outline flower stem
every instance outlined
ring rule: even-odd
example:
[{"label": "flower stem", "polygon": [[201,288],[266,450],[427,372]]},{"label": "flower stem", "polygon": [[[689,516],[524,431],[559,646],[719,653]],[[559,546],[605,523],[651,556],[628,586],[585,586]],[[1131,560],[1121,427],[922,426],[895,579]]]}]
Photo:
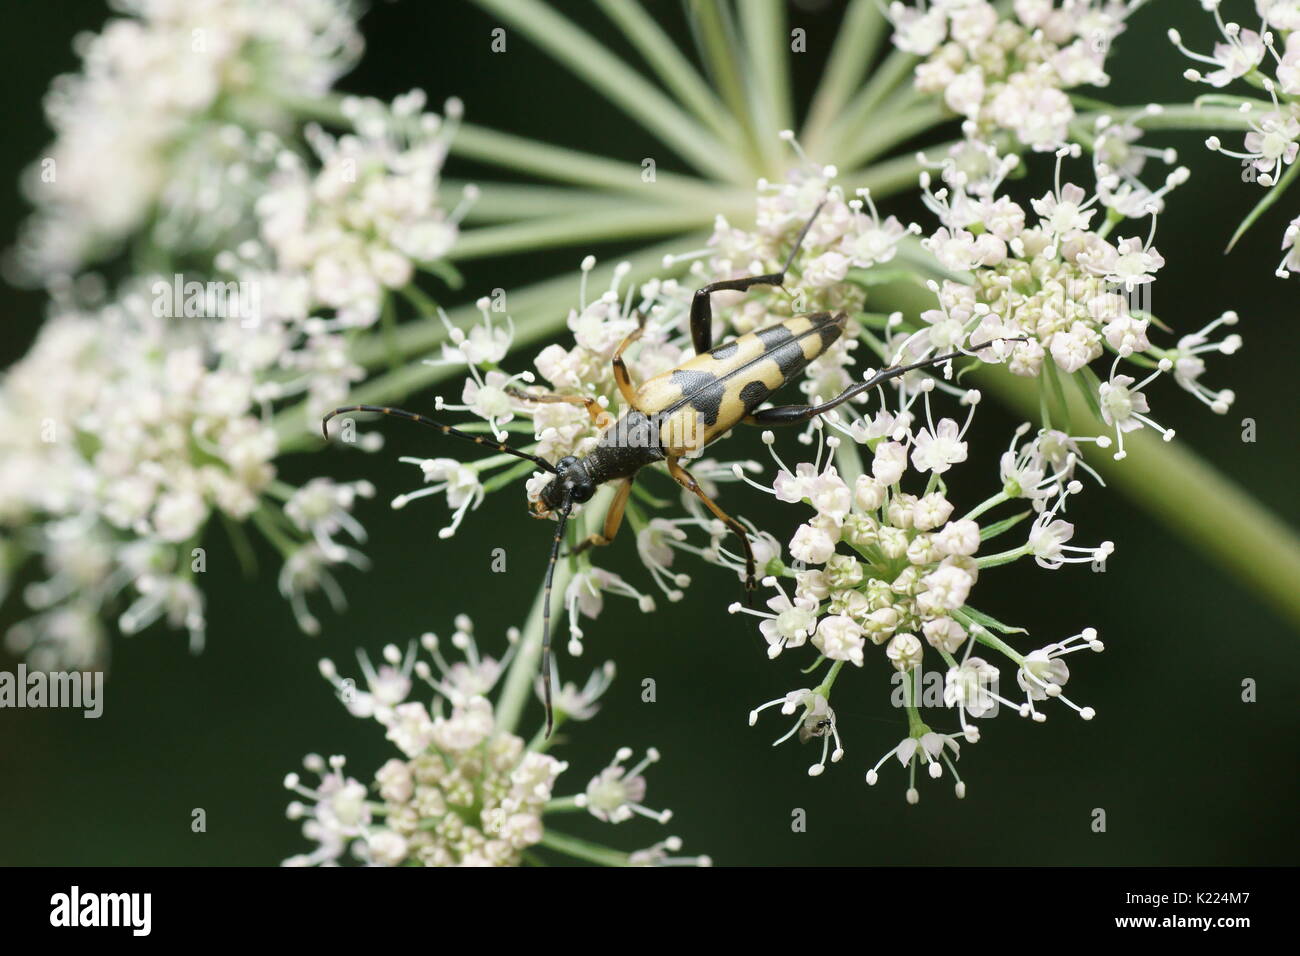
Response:
[{"label": "flower stem", "polygon": [[629,865],[629,854],[556,832],[547,828],[542,837],[541,844],[552,850],[592,863],[603,865],[620,867]]},{"label": "flower stem", "polygon": [[723,144],[682,110],[678,104],[655,87],[589,34],[545,4],[530,0],[476,0],[480,6],[517,27],[553,57],[616,105],[700,171],[723,181],[741,181],[730,152]]},{"label": "flower stem", "polygon": [[[1152,430],[1144,429],[1125,436],[1126,459],[1118,463],[1106,454],[1094,460],[1110,486],[1116,487],[1182,538],[1264,598],[1295,624],[1300,626],[1300,541],[1286,523],[1250,498],[1240,487],[1180,442],[1163,442]],[[977,371],[982,386],[1025,414],[1032,414],[1036,403],[1034,382],[990,369]],[[1073,389],[1070,399],[1072,417],[1086,430],[1105,431],[1104,427]]]},{"label": "flower stem", "polygon": [[829,126],[845,107],[853,91],[861,81],[883,36],[887,20],[874,0],[852,0],[837,34],[828,65],[814,95],[808,118],[801,135],[806,149],[813,155],[820,155],[824,137]]}]

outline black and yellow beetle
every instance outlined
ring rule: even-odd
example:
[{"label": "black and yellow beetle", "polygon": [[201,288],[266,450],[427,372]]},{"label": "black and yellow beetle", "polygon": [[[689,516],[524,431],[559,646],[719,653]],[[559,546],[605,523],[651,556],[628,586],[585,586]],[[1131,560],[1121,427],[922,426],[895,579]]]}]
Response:
[{"label": "black and yellow beetle", "polygon": [[[620,527],[635,475],[646,466],[664,461],[671,477],[695,496],[741,540],[745,553],[747,591],[756,588],[755,561],[746,528],[709,498],[681,462],[742,423],[768,427],[804,423],[893,378],[913,370],[949,361],[967,353],[956,351],[909,365],[891,366],[851,386],[833,399],[816,405],[792,405],[758,408],[776,391],[793,380],[843,334],[848,316],[844,312],[797,315],[714,347],[712,340],[712,293],[745,290],[757,285],[781,286],[820,207],[800,233],[780,272],[717,281],[698,289],[693,296],[689,320],[695,355],[684,364],[636,386],[629,375],[622,353],[643,333],[641,325],[618,346],[612,359],[614,377],[626,408],[618,419],[606,426],[595,448],[585,457],[566,456],[554,464],[483,436],[467,433],[416,413],[386,406],[354,405],[337,408],[324,417],[322,429],[328,441],[327,422],[336,415],[356,411],[373,412],[414,421],[451,435],[530,461],[553,476],[531,508],[539,518],[559,514],[545,579],[542,672],[548,737],[553,726],[550,648],[550,598],[554,571],[572,505],[590,500],[598,486],[615,480],[620,483],[600,532],[576,546],[574,554],[590,546],[610,544]],[[607,423],[609,415],[592,397],[512,392],[520,400],[584,405],[596,424]]]}]

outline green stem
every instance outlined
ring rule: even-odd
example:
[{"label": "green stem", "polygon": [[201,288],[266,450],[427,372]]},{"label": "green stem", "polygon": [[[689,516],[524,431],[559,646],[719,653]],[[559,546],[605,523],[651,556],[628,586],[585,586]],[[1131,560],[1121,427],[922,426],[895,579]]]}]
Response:
[{"label": "green stem", "polygon": [[880,64],[867,83],[830,128],[825,139],[826,147],[818,156],[828,161],[840,162],[839,158],[849,138],[856,138],[860,131],[880,118],[873,115],[884,99],[909,77],[918,59],[915,55],[895,50]]},{"label": "green stem", "polygon": [[761,173],[762,165],[756,132],[746,98],[743,80],[734,52],[739,46],[738,38],[729,21],[729,12],[719,0],[689,0],[688,9],[690,23],[713,84],[718,90],[730,114],[739,120],[747,145],[746,154],[738,158],[748,163],[748,172],[756,174]]},{"label": "green stem", "polygon": [[585,861],[602,865],[620,867],[629,866],[629,854],[556,832],[548,828],[544,832],[541,843],[545,847]]},{"label": "green stem", "polygon": [[576,795],[571,797],[555,798],[547,802],[545,806],[545,814],[558,813],[565,813],[583,810],[584,807],[579,806]]},{"label": "green stem", "polygon": [[685,113],[676,103],[633,70],[599,41],[548,6],[535,0],[475,0],[479,5],[522,31],[554,58],[621,109],[699,170],[723,181],[738,181],[734,159],[722,143]]},{"label": "green stem", "polygon": [[[743,217],[752,203],[733,205],[730,212],[717,207],[689,206],[661,207],[623,202],[616,207],[603,210],[578,212],[567,216],[556,215],[542,219],[481,228],[462,233],[449,255],[450,260],[460,261],[544,248],[552,249],[601,241],[635,240],[650,236],[677,235],[711,227],[717,212],[733,218],[738,210]],[[580,203],[574,203],[569,209],[581,209]]]},{"label": "green stem", "polygon": [[739,126],[704,79],[668,35],[639,3],[631,3],[626,0],[597,0],[598,4],[609,18],[615,23],[668,88],[699,120],[710,126],[719,137],[732,145],[738,152],[744,148],[744,138]]},{"label": "green stem", "polygon": [[923,132],[944,122],[951,117],[951,113],[942,102],[934,99],[926,99],[907,110],[882,118],[866,127],[852,144],[843,149],[840,161],[848,168],[854,168],[877,157],[900,143],[908,141]]},{"label": "green stem", "polygon": [[1144,130],[1246,130],[1250,128],[1250,120],[1258,116],[1257,112],[1243,113],[1236,108],[1179,103],[1162,105],[1157,112],[1148,112],[1145,107],[1132,107],[1081,114],[1076,118],[1090,128],[1103,113],[1121,121],[1131,121]]},{"label": "green stem", "polygon": [[778,136],[779,132],[792,126],[787,46],[789,41],[783,0],[749,0],[740,21],[747,55],[743,63],[749,95],[750,112],[754,116],[757,140],[767,176],[775,178],[783,174],[783,147]]},{"label": "green stem", "polygon": [[[1292,622],[1300,626],[1300,540],[1287,524],[1248,496],[1240,487],[1180,442],[1164,442],[1149,428],[1125,436],[1126,459],[1117,463],[1108,455],[1096,456],[1095,463],[1108,482],[1169,527],[1176,534],[1263,597]],[[1034,382],[987,368],[977,371],[982,386],[1024,414],[1032,415],[1036,402]],[[1071,411],[1075,420],[1098,432],[1107,430],[1073,390]]]},{"label": "green stem", "polygon": [[656,195],[686,202],[703,202],[716,197],[718,186],[689,176],[657,170],[654,183],[647,183],[643,178],[643,166],[616,161],[463,122],[450,144],[451,154],[556,181],[644,196],[649,189]]},{"label": "green stem", "polygon": [[839,28],[829,61],[815,93],[801,138],[810,155],[821,155],[823,142],[827,129],[844,109],[854,89],[861,81],[883,36],[887,21],[875,0],[852,0]]}]

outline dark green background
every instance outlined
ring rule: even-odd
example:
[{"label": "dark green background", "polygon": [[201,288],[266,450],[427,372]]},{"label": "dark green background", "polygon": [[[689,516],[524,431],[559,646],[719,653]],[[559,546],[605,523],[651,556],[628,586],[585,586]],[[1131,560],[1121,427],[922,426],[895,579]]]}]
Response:
[{"label": "dark green background", "polygon": [[[677,811],[667,829],[641,820],[612,829],[574,816],[560,827],[632,849],[674,832],[721,863],[1245,864],[1295,862],[1297,634],[1279,615],[1116,495],[1091,491],[1071,509],[1083,542],[1114,538],[1119,548],[1104,576],[1078,567],[1051,573],[1024,564],[985,573],[977,589],[982,609],[1030,628],[1040,645],[1092,624],[1108,645],[1105,655],[1073,656],[1070,694],[1099,711],[1090,725],[1054,706],[1044,727],[1003,714],[960,764],[971,793],[959,804],[948,782],[923,786],[921,806],[907,807],[896,763],[868,790],[861,774],[903,734],[903,720],[888,706],[888,669],[879,655],[840,682],[835,699],[848,756],[819,780],[805,776],[813,748],[767,746],[785,728],[772,718],[747,728],[749,707],[802,684],[797,655],[769,664],[752,630],[723,612],[735,582],[717,569],[696,568],[689,600],[644,617],[616,598],[589,631],[587,659],[569,677],[609,656],[621,671],[599,718],[556,752],[573,763],[558,791],[572,793],[621,745],[660,747],[665,760],[651,772],[648,804]],[[73,712],[0,711],[0,864],[270,864],[306,846],[283,812],[282,778],[309,751],[346,753],[360,777],[391,755],[378,727],[348,718],[316,671],[316,658],[331,655],[350,672],[352,648],[405,642],[428,628],[447,634],[454,612],[470,612],[489,649],[524,615],[544,564],[545,535],[510,494],[492,497],[451,543],[437,540],[441,506],[427,502],[395,516],[382,502],[413,483],[395,455],[431,450],[424,435],[395,430],[384,456],[304,455],[285,463],[286,479],[371,477],[381,491],[360,513],[371,533],[374,573],[344,575],[352,607],[314,640],[299,634],[275,588],[275,562],[264,552],[262,573],[244,579],[219,532],[208,541],[209,642],[203,656],[190,657],[183,637],[158,630],[115,642],[104,717],[88,722]],[[1179,331],[1192,331],[1226,307],[1240,310],[1246,347],[1235,359],[1214,359],[1208,380],[1238,390],[1232,414],[1218,418],[1168,383],[1154,392],[1156,416],[1294,526],[1296,283],[1272,278],[1281,233],[1300,196],[1286,198],[1227,259],[1219,253],[1232,229],[1263,191],[1242,183],[1233,161],[1207,155],[1195,135],[1171,139],[1195,173],[1161,221],[1157,244],[1168,261],[1155,290],[1154,309]],[[488,53],[492,19],[466,3],[377,3],[363,21],[369,54],[343,88],[385,97],[421,85],[435,102],[459,94],[471,121],[631,161],[653,155],[664,169],[679,165],[661,147],[512,31],[505,57]],[[23,211],[15,177],[48,141],[38,103],[51,76],[75,66],[70,37],[104,19],[100,4],[52,0],[23,7],[0,35],[5,147],[0,153],[0,235],[8,237]],[[1186,99],[1194,93],[1163,34],[1173,16],[1193,48],[1209,48],[1212,21],[1191,3],[1157,2],[1140,12],[1112,62],[1116,102]],[[463,300],[576,267],[582,248],[468,265]],[[959,488],[992,488],[996,455],[1016,421],[992,405],[982,412]],[[806,101],[839,21],[835,5],[791,14],[808,32],[809,51],[793,59],[801,100]],[[41,320],[41,296],[4,289],[4,361],[23,353]],[[786,537],[797,515],[749,489],[726,489],[729,507]],[[614,30],[593,7],[560,4],[595,34],[618,45]],[[644,584],[629,537],[602,561]],[[685,36],[677,3],[651,3],[678,36]],[[509,574],[487,573],[495,547],[508,548]],[[728,457],[757,451],[753,434],[731,439]],[[658,680],[658,704],[639,702],[643,677]],[[1258,420],[1258,443],[1239,441],[1244,417]],[[1259,702],[1241,703],[1241,681],[1258,680]],[[807,810],[807,833],[791,833],[792,809]],[[189,830],[194,807],[207,810],[207,833]],[[1091,812],[1106,809],[1108,832],[1091,832]],[[18,613],[12,601],[0,611],[5,627]],[[453,160],[454,176],[483,173]]]}]

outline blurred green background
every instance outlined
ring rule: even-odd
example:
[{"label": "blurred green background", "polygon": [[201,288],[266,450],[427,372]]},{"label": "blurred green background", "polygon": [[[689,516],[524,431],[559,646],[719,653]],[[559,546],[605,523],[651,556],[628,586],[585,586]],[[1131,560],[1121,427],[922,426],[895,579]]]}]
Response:
[{"label": "blurred green background", "polygon": [[[861,775],[904,734],[905,720],[889,706],[889,670],[880,654],[840,681],[834,701],[848,755],[818,780],[805,775],[814,747],[768,746],[786,727],[772,715],[748,728],[748,709],[803,684],[798,654],[770,664],[752,627],[724,612],[735,582],[717,568],[696,567],[687,600],[645,617],[615,597],[588,631],[586,660],[561,659],[568,680],[613,657],[620,672],[599,716],[554,751],[572,764],[556,792],[575,793],[620,745],[659,747],[665,759],[650,771],[647,804],[677,811],[667,828],[641,819],[613,828],[571,815],[556,828],[631,849],[674,833],[721,864],[1295,864],[1300,636],[1280,616],[1117,495],[1088,491],[1071,510],[1083,542],[1112,538],[1119,546],[1104,575],[1078,566],[1051,573],[1023,564],[984,573],[977,589],[981,609],[1030,629],[1036,646],[1094,625],[1107,645],[1106,654],[1073,656],[1069,694],[1099,712],[1088,724],[1053,706],[1043,727],[1003,713],[960,763],[970,794],[958,803],[948,782],[923,782],[919,807],[904,805],[904,777],[895,762],[871,790]],[[540,580],[548,540],[514,495],[493,495],[451,542],[436,539],[442,505],[428,501],[395,515],[385,502],[413,485],[414,470],[396,463],[397,454],[455,454],[417,431],[393,428],[382,455],[306,454],[285,463],[286,479],[369,477],[380,493],[361,508],[375,570],[342,576],[352,604],[314,639],[300,635],[275,588],[276,561],[266,548],[258,576],[244,578],[220,530],[208,539],[208,650],[191,657],[184,637],[158,630],[114,642],[104,714],[97,722],[63,711],[0,710],[0,864],[272,864],[307,847],[284,813],[283,777],[310,751],[347,754],[353,774],[365,778],[391,753],[377,725],[348,717],[315,669],[324,654],[353,674],[352,649],[404,643],[427,629],[449,634],[454,613],[470,613],[486,650],[500,650],[507,626],[520,624]],[[1227,307],[1239,310],[1247,346],[1234,358],[1215,358],[1208,378],[1237,389],[1237,406],[1220,418],[1166,382],[1152,394],[1156,416],[1293,527],[1295,523],[1297,284],[1273,278],[1281,234],[1300,193],[1286,199],[1225,259],[1222,245],[1262,192],[1192,136],[1153,138],[1179,147],[1193,174],[1161,220],[1156,243],[1168,261],[1154,292],[1154,310],[1180,332],[1192,331]],[[512,31],[505,57],[488,52],[493,20],[468,3],[377,2],[361,22],[369,52],[342,88],[383,97],[423,86],[434,104],[458,94],[473,122],[634,162],[653,155],[662,168],[680,168],[667,151]],[[31,3],[0,37],[5,146],[0,155],[0,235],[7,241],[25,210],[15,179],[48,141],[39,102],[51,77],[77,65],[69,44],[75,31],[99,28],[106,12],[98,2]],[[1119,42],[1109,97],[1120,103],[1187,100],[1194,92],[1163,32],[1175,21],[1194,50],[1210,47],[1213,21],[1194,4],[1165,1],[1143,8]],[[464,264],[467,283],[455,303],[574,268],[587,248]],[[989,402],[980,414],[959,488],[991,488],[998,455],[1017,420]],[[790,19],[807,30],[809,52],[792,58],[799,95],[806,102],[836,31],[839,4],[801,4]],[[3,364],[23,354],[42,318],[42,296],[5,287]],[[750,489],[726,487],[727,507],[787,538],[798,515]],[[602,556],[601,563],[648,587],[628,536]],[[614,28],[586,2],[556,5],[622,52]],[[651,2],[656,17],[686,38],[678,3]],[[757,435],[733,436],[726,457],[758,453]],[[508,549],[509,573],[488,573],[492,548]],[[451,175],[500,178],[453,159]],[[640,703],[644,677],[658,681],[658,703]],[[1258,442],[1241,443],[1241,419],[1258,421]],[[1258,681],[1258,703],[1240,701],[1244,678]],[[1106,809],[1107,833],[1091,832],[1092,809]],[[791,832],[793,809],[807,810],[807,833]],[[207,811],[207,833],[189,829],[196,806]],[[896,203],[899,216],[928,221],[917,207]],[[18,613],[12,599],[0,612],[5,628]],[[405,403],[431,409],[432,393]]]}]

